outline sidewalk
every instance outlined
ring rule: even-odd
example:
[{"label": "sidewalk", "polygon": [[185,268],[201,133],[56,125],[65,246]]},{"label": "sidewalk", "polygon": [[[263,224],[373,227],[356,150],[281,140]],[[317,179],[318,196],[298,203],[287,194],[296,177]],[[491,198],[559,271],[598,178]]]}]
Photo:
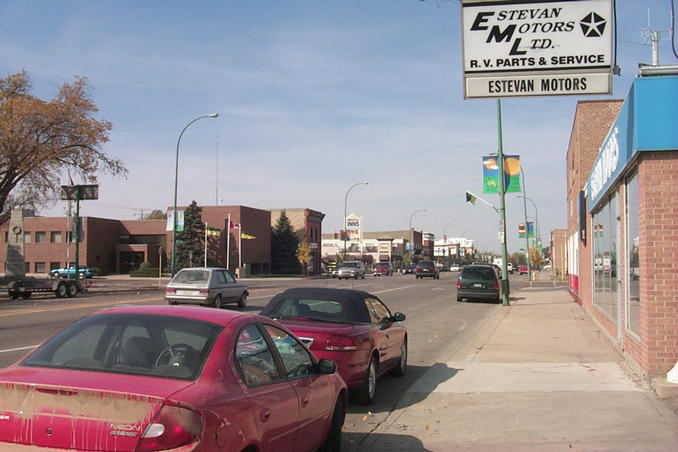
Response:
[{"label": "sidewalk", "polygon": [[565,288],[542,280],[531,287],[512,293],[511,306],[498,309],[486,328],[446,362],[434,365],[404,394],[395,410],[356,449],[363,452],[389,451],[512,450],[517,451],[678,451],[678,408],[672,400],[659,400],[651,389],[626,373],[621,356],[598,330],[586,311],[571,300]]}]

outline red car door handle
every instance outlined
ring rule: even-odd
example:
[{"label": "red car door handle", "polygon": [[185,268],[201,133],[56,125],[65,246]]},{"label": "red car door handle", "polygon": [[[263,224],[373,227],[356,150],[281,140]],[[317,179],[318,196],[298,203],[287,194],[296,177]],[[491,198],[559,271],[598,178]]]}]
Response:
[{"label": "red car door handle", "polygon": [[301,402],[300,402],[302,407],[306,407],[307,406],[309,402],[309,398],[305,396],[301,398]]},{"label": "red car door handle", "polygon": [[265,422],[270,418],[271,414],[271,410],[267,408],[266,408],[261,411],[261,419],[264,423]]}]

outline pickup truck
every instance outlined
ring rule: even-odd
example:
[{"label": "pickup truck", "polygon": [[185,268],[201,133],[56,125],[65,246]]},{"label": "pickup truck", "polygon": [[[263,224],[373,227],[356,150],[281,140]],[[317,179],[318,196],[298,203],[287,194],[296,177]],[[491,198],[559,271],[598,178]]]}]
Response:
[{"label": "pickup truck", "polygon": [[[75,266],[70,266],[67,268],[52,269],[48,275],[52,278],[75,278]],[[91,278],[95,276],[95,272],[91,268],[82,266],[78,268],[81,277]]]}]

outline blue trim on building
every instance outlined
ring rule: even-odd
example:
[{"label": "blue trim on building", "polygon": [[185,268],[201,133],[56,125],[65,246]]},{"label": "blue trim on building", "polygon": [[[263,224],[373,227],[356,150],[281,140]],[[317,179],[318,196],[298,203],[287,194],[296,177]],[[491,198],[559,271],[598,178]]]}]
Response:
[{"label": "blue trim on building", "polygon": [[611,188],[616,185],[617,181],[637,152],[650,151],[671,151],[678,150],[678,75],[639,77],[634,82],[624,103],[602,146],[587,182],[587,193],[589,200],[589,212],[593,211]]}]

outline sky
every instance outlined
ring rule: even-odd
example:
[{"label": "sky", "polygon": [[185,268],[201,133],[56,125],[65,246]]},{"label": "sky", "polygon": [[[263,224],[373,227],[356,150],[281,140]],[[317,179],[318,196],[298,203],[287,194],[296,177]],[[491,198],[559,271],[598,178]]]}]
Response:
[{"label": "sky", "polygon": [[[402,230],[410,227],[437,235],[472,238],[480,250],[500,253],[497,213],[482,203],[465,203],[467,189],[498,206],[498,195],[483,195],[482,156],[498,150],[497,103],[492,99],[464,99],[460,7],[456,0],[314,0],[130,1],[0,1],[0,78],[26,69],[32,80],[33,94],[45,100],[54,98],[60,86],[78,76],[87,76],[99,118],[113,123],[110,140],[101,147],[108,155],[121,159],[128,170],[127,178],[99,175],[99,200],[81,201],[81,216],[128,219],[173,205],[177,141],[182,130],[194,118],[216,112],[220,116],[198,120],[185,131],[179,144],[178,205],[242,205],[261,209],[308,208],[324,212],[323,232],[342,229],[344,209],[363,217],[364,231]],[[566,184],[566,156],[577,100],[625,98],[640,63],[651,63],[651,47],[642,34],[649,27],[660,32],[660,64],[676,64],[670,42],[671,0],[617,0],[617,56],[622,75],[613,77],[613,95],[505,98],[502,102],[503,153],[519,154],[525,177],[529,217],[538,217],[542,237],[547,244],[551,229],[567,227]],[[518,238],[518,223],[523,222],[523,201],[513,193],[506,196],[508,253],[518,251],[525,241]],[[57,201],[39,215],[65,215],[65,201]]]}]

